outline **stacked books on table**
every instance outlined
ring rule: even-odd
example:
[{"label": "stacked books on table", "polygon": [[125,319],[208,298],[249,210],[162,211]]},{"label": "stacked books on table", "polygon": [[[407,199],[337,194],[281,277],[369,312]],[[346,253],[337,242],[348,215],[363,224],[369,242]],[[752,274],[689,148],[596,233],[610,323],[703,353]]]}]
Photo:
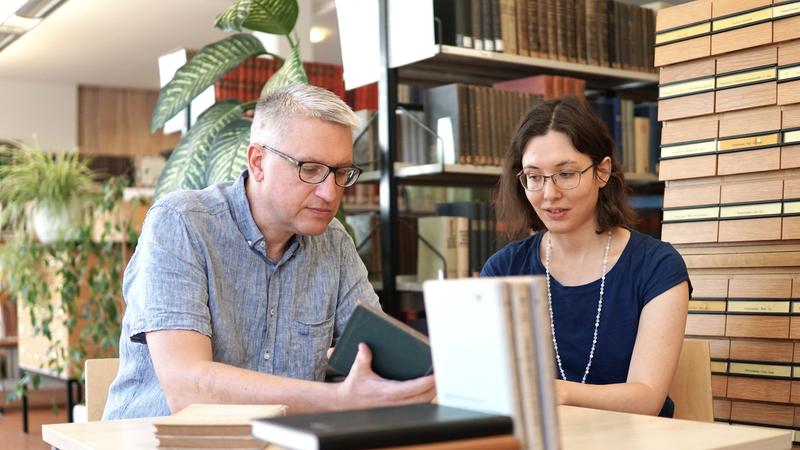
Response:
[{"label": "stacked books on table", "polygon": [[478,449],[515,450],[519,448],[519,441],[511,434],[514,427],[510,416],[491,414],[427,403],[410,405],[336,412],[319,413],[260,419],[253,422],[252,427],[253,436],[286,449],[299,450],[351,450],[381,448],[424,449]]},{"label": "stacked books on table", "polygon": [[407,379],[429,374],[432,359],[439,404],[422,404],[260,419],[252,423],[253,436],[284,448],[300,450],[321,450],[387,448],[424,450],[489,449],[517,449],[558,450],[559,439],[553,376],[555,371],[545,283],[543,276],[428,281],[423,285],[431,346],[406,326],[365,305],[360,304],[338,345],[330,364],[343,374],[349,372],[359,341],[371,346],[376,357],[382,354],[379,365],[373,362],[373,370],[393,379]]},{"label": "stacked books on table", "polygon": [[264,444],[251,436],[251,421],[255,418],[282,416],[286,414],[287,409],[286,405],[253,405],[193,404],[172,415],[156,420],[154,424],[156,431],[155,435],[159,442],[159,449],[215,448],[234,449],[263,449]]}]

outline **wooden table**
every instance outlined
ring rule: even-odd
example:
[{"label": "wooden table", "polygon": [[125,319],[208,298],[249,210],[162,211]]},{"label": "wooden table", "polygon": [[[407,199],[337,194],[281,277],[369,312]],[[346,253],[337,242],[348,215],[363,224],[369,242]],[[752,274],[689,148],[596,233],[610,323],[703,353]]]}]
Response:
[{"label": "wooden table", "polygon": [[[643,449],[666,450],[683,449],[787,450],[791,448],[791,431],[758,427],[704,423],[612,412],[564,406],[559,409],[563,450],[639,450]],[[145,449],[154,450],[157,446],[151,418],[102,422],[44,425],[42,429],[43,440],[54,447],[64,450],[88,450],[117,449],[122,450]]]}]

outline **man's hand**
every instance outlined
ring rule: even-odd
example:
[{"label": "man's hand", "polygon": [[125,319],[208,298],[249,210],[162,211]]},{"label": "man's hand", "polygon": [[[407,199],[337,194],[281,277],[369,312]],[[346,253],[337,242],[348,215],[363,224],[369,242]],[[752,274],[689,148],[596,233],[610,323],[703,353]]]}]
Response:
[{"label": "man's hand", "polygon": [[345,380],[337,386],[337,404],[340,409],[353,409],[429,402],[436,396],[434,376],[430,375],[412,380],[406,381],[397,381],[384,379],[373,372],[371,368],[372,354],[367,344],[360,343],[359,350],[349,374]]}]

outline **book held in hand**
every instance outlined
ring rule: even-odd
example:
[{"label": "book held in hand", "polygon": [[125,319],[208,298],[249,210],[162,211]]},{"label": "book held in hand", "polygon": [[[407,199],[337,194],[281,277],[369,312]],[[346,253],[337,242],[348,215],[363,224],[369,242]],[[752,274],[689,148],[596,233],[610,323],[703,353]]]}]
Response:
[{"label": "book held in hand", "polygon": [[409,380],[430,374],[432,370],[431,352],[427,337],[417,331],[377,309],[360,301],[354,310],[346,327],[336,345],[329,362],[331,368],[343,375],[348,374],[358,352],[358,343],[365,343],[372,351],[372,370],[381,377],[393,380]]},{"label": "book held in hand", "polygon": [[352,450],[403,446],[510,434],[513,430],[513,423],[509,416],[490,414],[432,404],[420,404],[348,411],[309,414],[254,420],[251,433],[257,438],[288,449],[301,450]]}]

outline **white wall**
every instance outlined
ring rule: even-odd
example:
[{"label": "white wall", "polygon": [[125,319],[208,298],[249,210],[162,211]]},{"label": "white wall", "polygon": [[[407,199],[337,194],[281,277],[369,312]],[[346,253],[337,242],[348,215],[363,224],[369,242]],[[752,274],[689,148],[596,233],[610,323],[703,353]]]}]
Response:
[{"label": "white wall", "polygon": [[16,139],[30,142],[35,134],[40,147],[49,150],[70,150],[77,146],[78,90],[76,84],[33,82],[4,79],[0,79],[0,139]]}]

